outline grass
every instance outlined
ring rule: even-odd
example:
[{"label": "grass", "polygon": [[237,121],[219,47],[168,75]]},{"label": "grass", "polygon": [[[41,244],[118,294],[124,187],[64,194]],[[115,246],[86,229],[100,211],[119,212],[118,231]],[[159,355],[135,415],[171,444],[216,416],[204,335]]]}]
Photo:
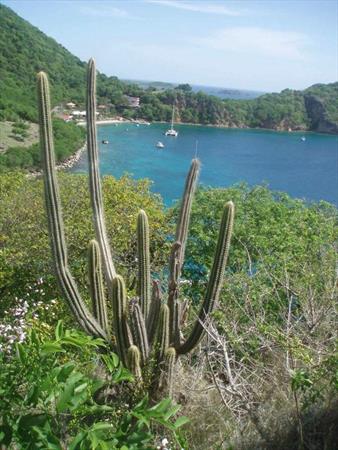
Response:
[{"label": "grass", "polygon": [[26,122],[26,124],[30,126],[27,130],[28,135],[23,141],[17,140],[13,134],[12,129],[14,122],[5,121],[0,123],[0,153],[5,152],[8,148],[13,147],[21,147],[25,148],[29,147],[33,144],[38,142],[38,125],[34,123]]}]

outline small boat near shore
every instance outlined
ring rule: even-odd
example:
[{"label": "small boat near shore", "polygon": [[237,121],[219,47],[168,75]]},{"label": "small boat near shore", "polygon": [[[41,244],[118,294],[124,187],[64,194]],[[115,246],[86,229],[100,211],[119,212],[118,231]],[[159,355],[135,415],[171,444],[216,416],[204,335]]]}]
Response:
[{"label": "small boat near shore", "polygon": [[172,113],[171,128],[169,129],[165,132],[165,136],[177,137],[178,136],[178,132],[174,129],[174,105],[173,108]]},{"label": "small boat near shore", "polygon": [[305,142],[306,140],[305,136],[302,136],[301,139],[301,141]]},{"label": "small boat near shore", "polygon": [[101,140],[102,144],[109,144],[109,141],[107,140],[102,140],[102,142]]},{"label": "small boat near shore", "polygon": [[166,146],[160,141],[158,141],[156,145],[157,148],[163,148]]}]

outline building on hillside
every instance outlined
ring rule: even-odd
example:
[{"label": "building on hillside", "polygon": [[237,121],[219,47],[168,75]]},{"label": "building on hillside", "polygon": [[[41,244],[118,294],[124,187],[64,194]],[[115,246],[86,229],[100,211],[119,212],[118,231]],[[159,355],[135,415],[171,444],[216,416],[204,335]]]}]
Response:
[{"label": "building on hillside", "polygon": [[72,109],[76,107],[76,104],[72,102],[69,102],[66,104],[67,108]]},{"label": "building on hillside", "polygon": [[[75,111],[72,111],[72,116],[75,118],[85,118],[86,116],[86,112],[85,110],[81,111],[77,110],[73,110]],[[97,116],[101,113],[97,112],[96,113]]]},{"label": "building on hillside", "polygon": [[126,98],[128,102],[128,106],[133,107],[131,108],[136,108],[140,107],[140,98],[138,97],[126,96]]}]

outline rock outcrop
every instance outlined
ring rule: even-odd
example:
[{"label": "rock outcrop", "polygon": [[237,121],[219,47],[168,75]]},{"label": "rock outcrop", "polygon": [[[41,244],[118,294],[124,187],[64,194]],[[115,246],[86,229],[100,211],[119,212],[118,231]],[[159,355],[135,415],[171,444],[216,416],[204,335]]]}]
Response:
[{"label": "rock outcrop", "polygon": [[333,134],[338,134],[338,124],[329,120],[327,116],[326,110],[324,105],[320,98],[316,96],[307,94],[304,97],[307,114],[311,122],[310,129],[317,132]]}]

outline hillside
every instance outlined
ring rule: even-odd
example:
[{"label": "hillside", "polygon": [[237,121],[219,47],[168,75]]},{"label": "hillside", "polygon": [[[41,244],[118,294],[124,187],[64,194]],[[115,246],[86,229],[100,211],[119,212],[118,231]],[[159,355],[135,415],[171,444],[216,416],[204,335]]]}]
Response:
[{"label": "hillside", "polygon": [[[254,99],[246,100],[223,100],[217,97],[200,92],[194,92],[189,85],[168,86],[164,83],[148,86],[140,86],[123,82],[116,77],[108,77],[103,74],[98,74],[97,92],[99,103],[105,105],[105,111],[108,116],[118,114],[128,118],[141,118],[152,121],[170,121],[173,102],[176,106],[176,121],[228,127],[255,128],[265,128],[279,130],[310,130],[338,134],[338,83],[314,85],[303,91],[285,89],[280,93],[266,94]],[[83,107],[84,97],[86,64],[59,44],[13,12],[10,8],[0,4],[0,87],[2,95],[0,101],[0,120],[14,121],[20,119],[35,121],[37,117],[36,104],[35,75],[42,69],[48,73],[51,83],[53,105],[72,101]],[[129,108],[126,95],[140,97],[140,108]]]},{"label": "hillside", "polygon": [[[36,73],[42,70],[48,73],[51,83],[51,98],[54,105],[64,101],[84,102],[86,68],[86,64],[67,50],[62,46],[13,12],[10,8],[0,4],[0,88],[1,92],[0,107],[0,119],[15,120],[19,117],[25,120],[37,120],[35,83]],[[98,75],[98,95],[105,98],[113,92],[121,92],[125,85],[115,77],[107,77],[103,75]]]}]

